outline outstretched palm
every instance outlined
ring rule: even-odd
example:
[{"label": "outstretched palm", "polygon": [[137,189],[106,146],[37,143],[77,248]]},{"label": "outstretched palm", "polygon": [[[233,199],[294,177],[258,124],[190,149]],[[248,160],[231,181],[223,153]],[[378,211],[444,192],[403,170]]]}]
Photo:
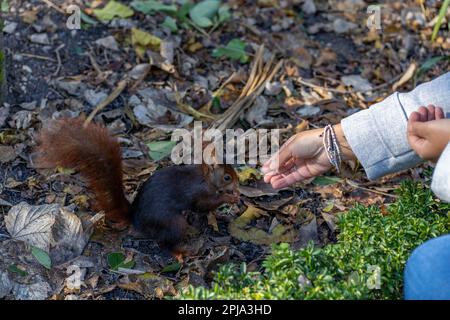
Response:
[{"label": "outstretched palm", "polygon": [[332,166],[329,161],[323,146],[321,136],[322,130],[318,129],[300,133],[290,138],[282,147],[276,155],[263,166],[263,171],[265,174],[264,180],[275,188],[283,188],[290,185],[322,174],[330,170]]}]

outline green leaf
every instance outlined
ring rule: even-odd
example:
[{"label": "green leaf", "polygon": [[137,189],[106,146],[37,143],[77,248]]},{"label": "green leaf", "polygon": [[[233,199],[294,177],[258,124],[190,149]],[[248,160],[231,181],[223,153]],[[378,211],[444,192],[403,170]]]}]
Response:
[{"label": "green leaf", "polygon": [[130,4],[134,9],[145,14],[152,14],[156,12],[174,13],[177,12],[177,7],[175,4],[167,5],[162,3],[158,1],[150,0],[135,0],[130,3]]},{"label": "green leaf", "polygon": [[179,271],[181,267],[181,264],[177,262],[175,262],[170,264],[166,266],[165,266],[161,272],[164,273],[171,273]]},{"label": "green leaf", "polygon": [[113,0],[111,0],[104,8],[100,9],[94,9],[93,12],[94,14],[99,20],[104,21],[109,21],[113,19],[115,17],[126,18],[130,17],[134,15],[134,11],[132,9],[125,5],[120,3]]},{"label": "green leaf", "polygon": [[149,147],[149,154],[151,158],[155,161],[158,161],[162,159],[171,154],[171,152],[176,143],[175,141],[154,141],[156,142],[151,142],[146,145]]},{"label": "green leaf", "polygon": [[221,4],[221,0],[204,0],[195,5],[189,12],[190,17],[195,24],[200,27],[203,28],[209,27],[213,25],[212,19],[217,13],[219,9]]},{"label": "green leaf", "polygon": [[116,270],[117,270],[120,265],[124,262],[126,258],[124,254],[120,252],[115,252],[108,254],[107,259],[108,264],[111,269]]},{"label": "green leaf", "polygon": [[85,23],[92,25],[97,25],[98,22],[85,13],[86,12],[81,11],[81,16],[80,16],[82,21]]},{"label": "green leaf", "polygon": [[7,13],[5,12],[9,12],[10,8],[8,0],[2,0],[1,7],[1,11]]},{"label": "green leaf", "polygon": [[219,97],[215,96],[214,98],[213,96],[212,103],[212,107],[216,108],[220,108],[222,107],[221,105],[221,101]]},{"label": "green leaf", "polygon": [[32,250],[31,252],[32,254],[41,265],[48,269],[51,269],[51,260],[47,252],[37,247],[33,246],[32,245]]},{"label": "green leaf", "polygon": [[131,261],[121,263],[118,267],[119,268],[132,269],[135,265],[135,261],[131,260]]},{"label": "green leaf", "polygon": [[218,58],[222,57],[226,57],[231,59],[234,60],[238,60],[242,63],[246,63],[248,61],[248,57],[245,51],[246,45],[246,43],[239,39],[232,39],[227,45],[226,47],[222,47],[214,49],[212,55],[214,57]]},{"label": "green leaf", "polygon": [[447,12],[447,8],[448,8],[450,4],[450,0],[445,0],[440,9],[438,19],[434,27],[432,35],[432,42],[434,42],[435,41],[442,23],[442,21],[445,16]]},{"label": "green leaf", "polygon": [[189,13],[192,8],[195,5],[190,2],[187,2],[183,4],[175,14],[178,20],[182,23],[183,23],[187,22]]},{"label": "green leaf", "polygon": [[28,275],[28,273],[24,270],[23,270],[16,265],[11,265],[8,269],[10,272],[18,274],[18,275],[23,277],[24,276]]},{"label": "green leaf", "polygon": [[164,21],[162,25],[163,26],[167,28],[172,32],[176,32],[178,31],[178,27],[176,21],[176,20],[171,17],[167,16]]},{"label": "green leaf", "polygon": [[319,186],[325,186],[334,184],[339,183],[343,181],[341,178],[329,176],[319,176],[314,179],[312,183]]},{"label": "green leaf", "polygon": [[108,264],[111,270],[117,270],[120,268],[125,268],[130,269],[134,267],[135,263],[133,260],[126,262],[125,263],[126,258],[124,254],[120,252],[115,252],[108,254],[107,259]]},{"label": "green leaf", "polygon": [[437,64],[442,61],[447,59],[448,61],[450,58],[450,57],[446,56],[436,56],[431,58],[430,58],[423,63],[418,69],[415,76],[417,78],[425,72],[432,68]]},{"label": "green leaf", "polygon": [[[112,270],[118,270],[119,268],[132,269],[135,265],[135,261],[131,260],[129,261],[125,261],[125,257],[122,253],[118,252],[110,254],[112,256],[110,260],[107,261],[109,265]],[[109,259],[109,255],[108,258]]]},{"label": "green leaf", "polygon": [[218,11],[219,20],[219,24],[224,22],[230,19],[231,17],[230,9],[228,5],[224,5],[220,7]]}]

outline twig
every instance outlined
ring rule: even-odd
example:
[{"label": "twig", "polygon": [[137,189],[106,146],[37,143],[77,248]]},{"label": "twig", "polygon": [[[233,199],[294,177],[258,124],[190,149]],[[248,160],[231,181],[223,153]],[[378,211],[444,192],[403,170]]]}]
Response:
[{"label": "twig", "polygon": [[40,0],[45,3],[49,6],[61,13],[65,15],[66,13],[65,11],[49,0]]},{"label": "twig", "polygon": [[243,89],[240,96],[233,104],[212,126],[213,127],[222,131],[233,126],[235,122],[239,119],[240,115],[246,111],[254,102],[258,95],[260,95],[264,89],[266,83],[272,79],[282,66],[283,61],[279,61],[275,66],[273,66],[275,58],[274,56],[264,65],[263,57],[264,47],[262,44],[255,55],[255,56],[250,74],[246,84]]},{"label": "twig", "polygon": [[398,197],[397,195],[393,195],[385,192],[380,191],[367,188],[359,186],[356,182],[346,179],[347,184],[352,187],[369,192],[382,195],[384,196],[391,197],[397,199]]},{"label": "twig", "polygon": [[90,52],[87,52],[87,54],[93,67],[100,77],[101,76],[103,75],[103,72],[95,59],[95,58],[92,53],[92,47]]},{"label": "twig", "polygon": [[41,60],[56,62],[56,60],[52,58],[44,56],[37,55],[26,53],[19,53],[17,54],[22,56],[36,59]]},{"label": "twig", "polygon": [[390,86],[400,79],[403,75],[404,74],[399,74],[387,82],[374,87],[370,89],[360,91],[354,90],[340,90],[332,88],[330,88],[318,85],[308,82],[304,80],[300,77],[296,79],[297,82],[303,85],[311,88],[315,88],[327,90],[327,91],[340,94],[351,94],[364,93],[372,91],[377,91]]},{"label": "twig", "polygon": [[214,116],[203,113],[202,112],[195,109],[191,106],[187,104],[183,103],[178,91],[175,92],[175,97],[177,108],[181,111],[185,113],[187,113],[191,115],[196,119],[207,118],[205,119],[215,120]]},{"label": "twig", "polygon": [[53,75],[53,76],[57,76],[62,66],[62,63],[61,58],[59,52],[59,51],[65,47],[65,44],[61,44],[55,51],[57,58],[58,65],[56,70]]},{"label": "twig", "polygon": [[128,84],[128,79],[122,79],[118,84],[111,94],[96,106],[96,107],[91,113],[85,121],[84,126],[88,125],[93,119],[96,115],[99,112],[106,107],[111,103],[124,91]]}]

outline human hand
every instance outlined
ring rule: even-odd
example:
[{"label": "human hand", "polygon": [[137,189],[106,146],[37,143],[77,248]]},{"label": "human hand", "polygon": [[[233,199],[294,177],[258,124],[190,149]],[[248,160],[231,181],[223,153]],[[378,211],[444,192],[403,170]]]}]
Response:
[{"label": "human hand", "polygon": [[446,119],[442,108],[430,105],[427,107],[420,107],[417,112],[413,112],[410,116],[408,123],[408,128],[407,135],[409,144],[422,159],[429,160],[436,163],[443,151],[450,141],[450,119]]},{"label": "human hand", "polygon": [[[310,178],[318,176],[329,171],[332,167],[329,160],[323,145],[323,129],[316,129],[299,133],[291,137],[270,160],[265,163],[262,169],[264,175],[264,181],[271,184],[273,188],[277,189],[286,187],[292,184],[303,181]],[[341,148],[343,161],[356,158],[347,143],[340,124],[334,127],[337,138]]]}]

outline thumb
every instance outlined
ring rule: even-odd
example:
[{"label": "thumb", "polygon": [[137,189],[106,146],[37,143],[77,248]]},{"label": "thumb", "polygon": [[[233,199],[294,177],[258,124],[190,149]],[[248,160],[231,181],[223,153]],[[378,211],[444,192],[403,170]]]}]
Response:
[{"label": "thumb", "polygon": [[420,137],[424,137],[428,136],[429,132],[429,127],[430,127],[428,122],[412,121],[410,120],[408,123],[408,134]]}]

